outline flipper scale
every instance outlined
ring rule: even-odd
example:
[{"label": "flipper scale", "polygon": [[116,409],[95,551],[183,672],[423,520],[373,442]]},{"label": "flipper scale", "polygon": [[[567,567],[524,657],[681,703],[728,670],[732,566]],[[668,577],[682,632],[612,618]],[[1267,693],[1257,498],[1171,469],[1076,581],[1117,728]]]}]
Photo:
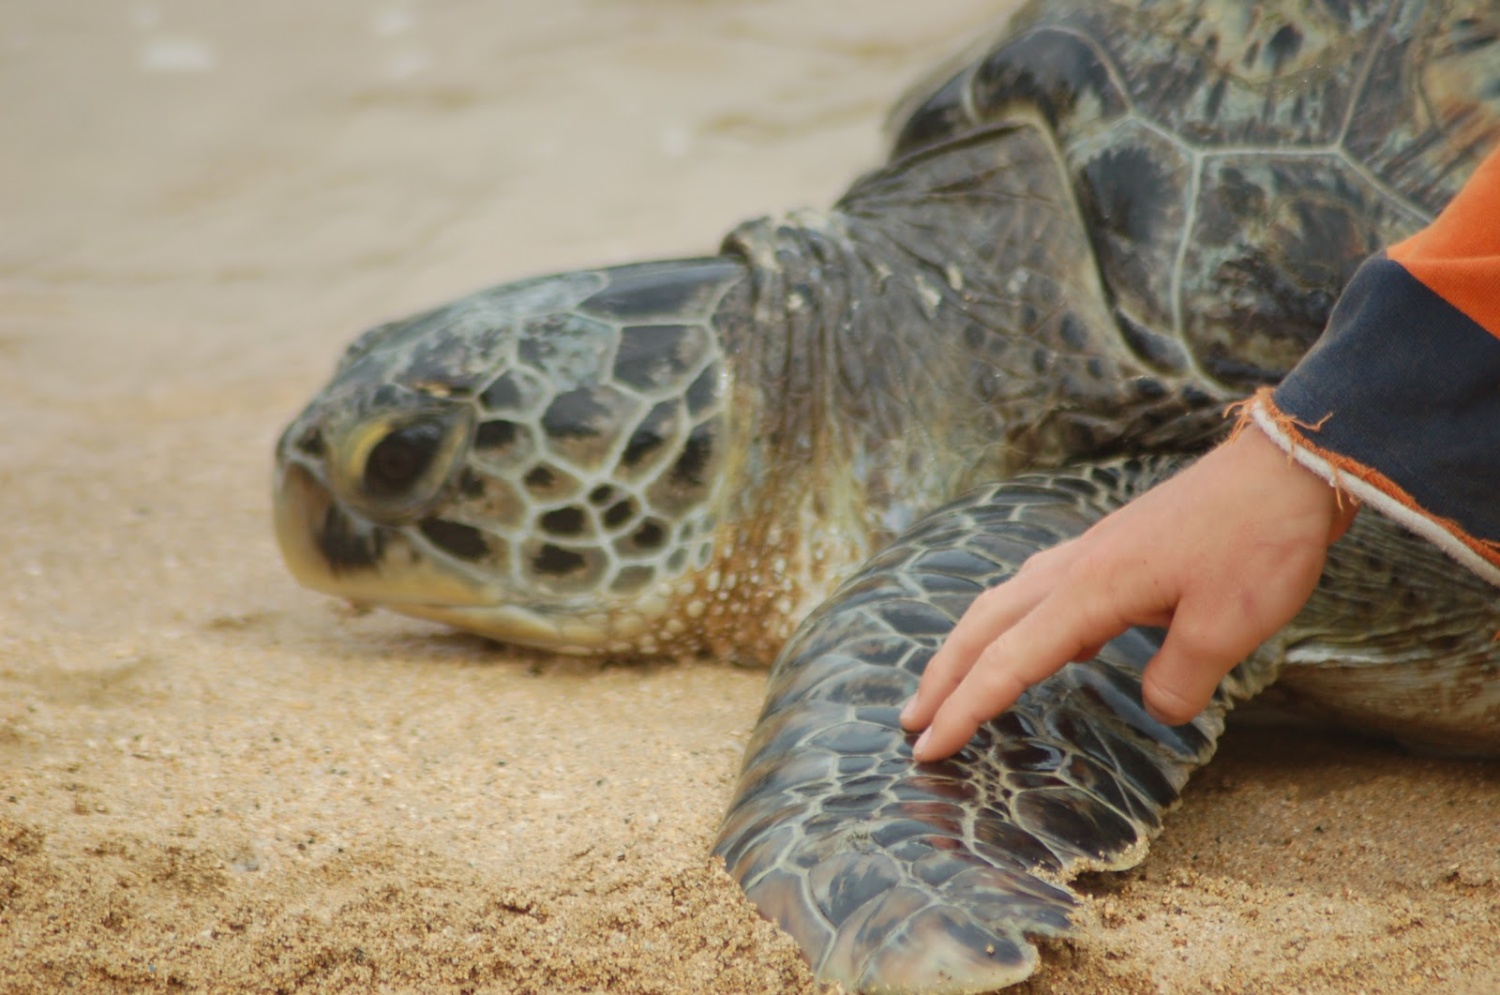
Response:
[{"label": "flipper scale", "polygon": [[[1202,717],[1174,729],[1152,720],[1140,703],[1140,676],[1161,638],[1155,630],[1133,629],[1107,645],[1093,662],[1070,664],[982,729],[955,759],[916,765],[896,717],[938,645],[976,594],[1013,573],[1028,555],[1070,537],[1174,469],[1171,459],[1150,459],[1023,478],[981,490],[928,516],[848,583],[797,632],[773,671],[767,701],[716,849],[755,903],[799,941],[821,979],[863,992],[977,992],[1002,987],[1032,974],[1038,962],[1033,939],[1068,934],[1078,899],[1062,882],[1082,870],[1123,868],[1136,864],[1191,771],[1210,757],[1232,699],[1222,691]],[[1228,685],[1241,692],[1259,682],[1242,674]]]}]

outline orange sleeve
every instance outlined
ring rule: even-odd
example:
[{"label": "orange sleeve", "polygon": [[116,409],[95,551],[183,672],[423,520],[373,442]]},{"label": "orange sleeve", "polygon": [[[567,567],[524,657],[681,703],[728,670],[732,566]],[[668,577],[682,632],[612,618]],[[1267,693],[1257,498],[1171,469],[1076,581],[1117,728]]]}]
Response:
[{"label": "orange sleeve", "polygon": [[1500,150],[1493,151],[1481,164],[1464,187],[1428,228],[1388,249],[1387,257],[1401,264],[1410,274],[1491,334],[1500,339]]}]

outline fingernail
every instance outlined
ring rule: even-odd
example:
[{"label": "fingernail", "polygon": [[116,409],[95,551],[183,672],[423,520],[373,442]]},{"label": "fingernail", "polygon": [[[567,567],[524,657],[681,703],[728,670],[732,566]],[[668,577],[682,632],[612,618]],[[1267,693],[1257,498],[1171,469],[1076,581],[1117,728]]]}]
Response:
[{"label": "fingernail", "polygon": [[910,722],[916,708],[916,695],[914,694],[904,704],[900,712],[899,721],[904,725]]},{"label": "fingernail", "polygon": [[1165,726],[1172,727],[1176,727],[1185,723],[1179,722],[1161,712],[1147,701],[1144,706],[1148,716],[1157,722]]},{"label": "fingernail", "polygon": [[920,735],[913,747],[913,755],[916,759],[920,760],[931,735],[931,729],[929,728]]}]

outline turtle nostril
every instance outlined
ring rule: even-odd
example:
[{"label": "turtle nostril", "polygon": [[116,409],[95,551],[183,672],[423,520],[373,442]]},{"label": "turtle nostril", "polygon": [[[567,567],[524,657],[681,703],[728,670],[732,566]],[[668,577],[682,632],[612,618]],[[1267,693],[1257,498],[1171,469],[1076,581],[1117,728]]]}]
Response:
[{"label": "turtle nostril", "polygon": [[326,453],[326,443],[322,433],[318,428],[309,426],[297,439],[295,445],[300,452],[314,459],[321,459]]},{"label": "turtle nostril", "polygon": [[362,476],[363,489],[373,498],[389,498],[401,495],[420,480],[431,465],[443,440],[444,433],[441,425],[430,421],[419,421],[391,432],[370,451]]}]

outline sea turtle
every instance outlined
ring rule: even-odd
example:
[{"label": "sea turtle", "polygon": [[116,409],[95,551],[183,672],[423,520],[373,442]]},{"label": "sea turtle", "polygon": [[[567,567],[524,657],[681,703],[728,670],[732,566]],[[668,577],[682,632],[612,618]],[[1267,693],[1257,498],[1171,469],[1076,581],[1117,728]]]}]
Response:
[{"label": "sea turtle", "polygon": [[1076,899],[1063,882],[1077,871],[1134,865],[1191,771],[1210,758],[1227,710],[1275,681],[1289,699],[1424,748],[1500,756],[1500,616],[1493,590],[1370,512],[1332,554],[1322,586],[1300,618],[1226,678],[1210,709],[1185,727],[1163,727],[1141,710],[1139,676],[1161,633],[1136,629],[1032,690],[950,762],[916,766],[895,715],[935,648],[976,592],[1189,461],[1224,431],[1223,407],[1278,378],[1312,344],[1357,262],[1429,221],[1500,135],[1500,16],[1491,0],[1045,1],[1023,7],[996,39],[953,64],[897,107],[892,154],[828,211],[803,211],[738,227],[714,256],[568,273],[504,285],[363,334],[277,446],[276,526],[291,571],[310,587],[515,642],[580,653],[701,653],[753,664],[781,655],[716,849],[755,903],[799,941],[820,977],[862,990],[978,991],[1011,983],[1034,970],[1032,938],[1065,934]]}]

